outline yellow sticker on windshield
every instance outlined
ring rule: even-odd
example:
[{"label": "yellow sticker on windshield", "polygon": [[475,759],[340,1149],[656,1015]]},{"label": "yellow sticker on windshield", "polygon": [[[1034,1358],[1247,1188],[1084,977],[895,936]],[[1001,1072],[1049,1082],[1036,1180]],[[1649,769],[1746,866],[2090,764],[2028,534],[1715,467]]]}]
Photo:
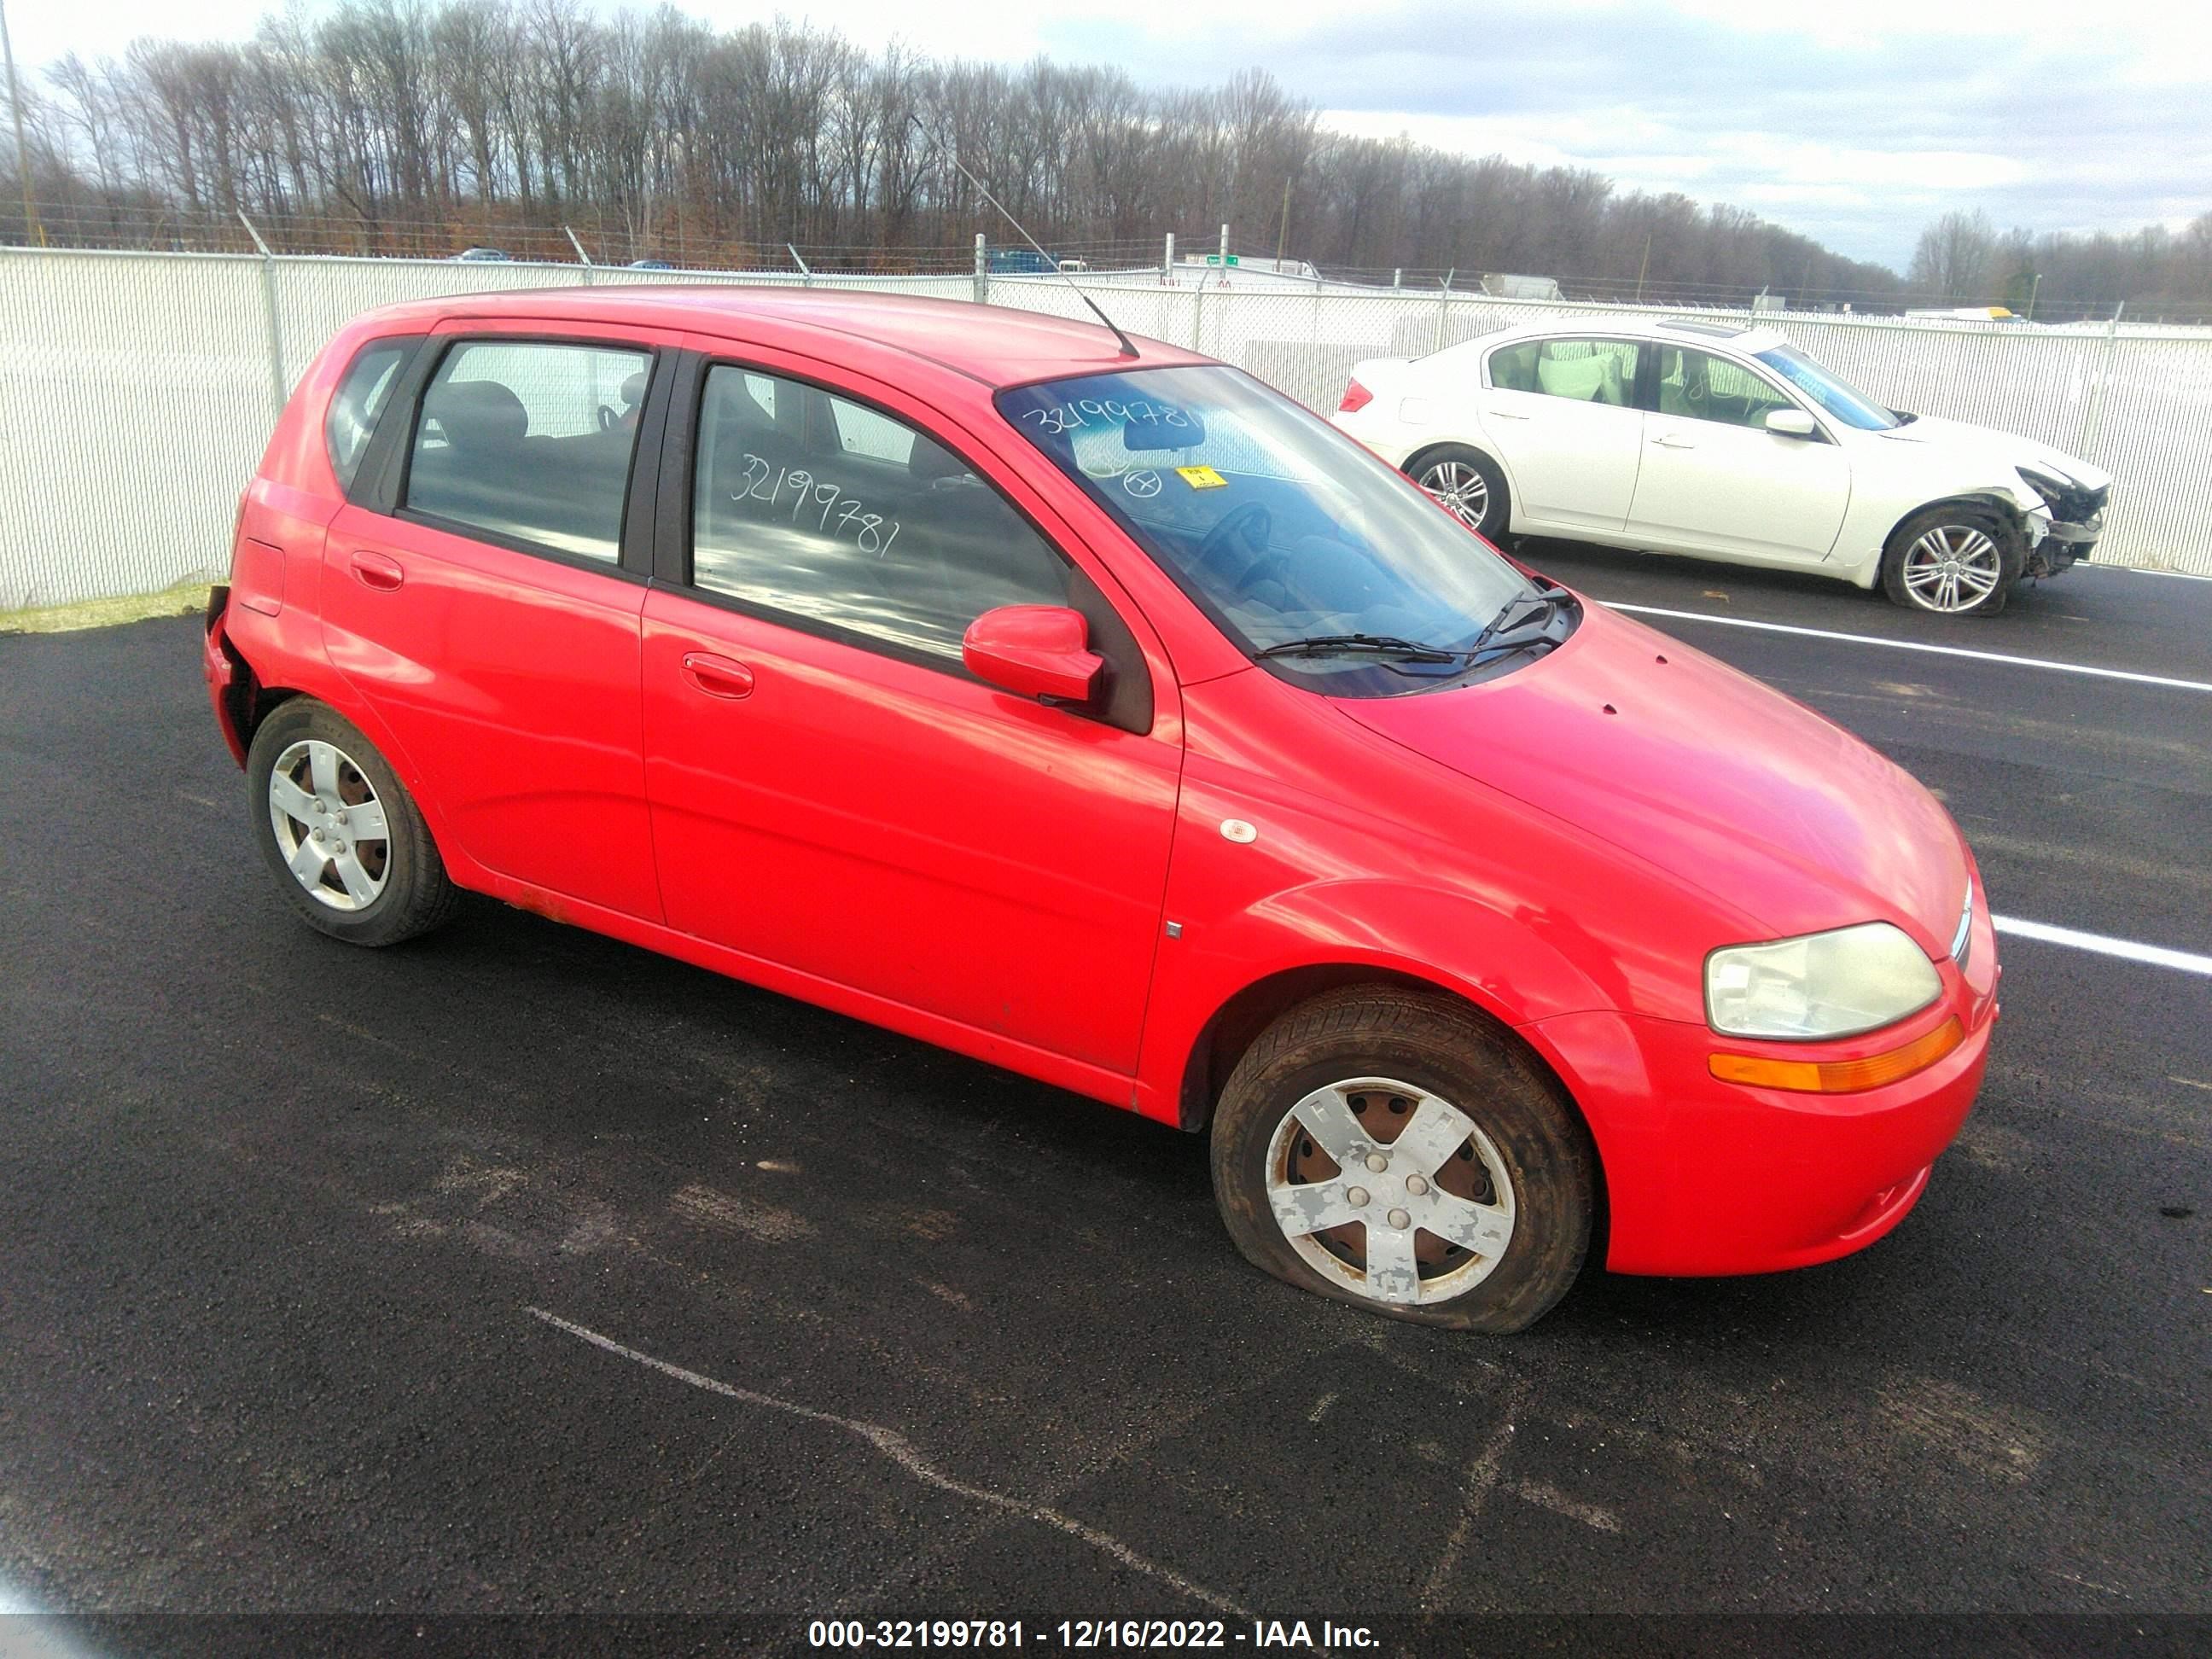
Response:
[{"label": "yellow sticker on windshield", "polygon": [[1206,489],[1225,487],[1227,481],[1212,468],[1206,465],[1177,467],[1175,471],[1193,489]]}]

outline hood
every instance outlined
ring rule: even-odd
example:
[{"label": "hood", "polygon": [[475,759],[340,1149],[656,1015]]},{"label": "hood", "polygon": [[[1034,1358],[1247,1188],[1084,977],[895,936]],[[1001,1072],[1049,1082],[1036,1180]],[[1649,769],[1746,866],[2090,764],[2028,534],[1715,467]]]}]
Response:
[{"label": "hood", "polygon": [[2085,461],[2025,437],[1968,423],[1930,416],[1918,416],[1905,425],[1871,434],[1887,441],[1936,447],[1990,463],[2008,466],[2031,465],[2089,490],[2109,488],[2112,475]]},{"label": "hood", "polygon": [[1946,810],[1911,775],[1833,723],[1755,680],[1656,631],[1585,600],[1582,623],[1566,643],[1513,673],[1464,689],[1380,699],[1340,699],[1335,706],[1353,720],[1427,757],[1634,854],[1782,938],[1879,919],[1901,925],[1935,959],[1946,957],[1959,920],[1969,866],[1964,842]]}]

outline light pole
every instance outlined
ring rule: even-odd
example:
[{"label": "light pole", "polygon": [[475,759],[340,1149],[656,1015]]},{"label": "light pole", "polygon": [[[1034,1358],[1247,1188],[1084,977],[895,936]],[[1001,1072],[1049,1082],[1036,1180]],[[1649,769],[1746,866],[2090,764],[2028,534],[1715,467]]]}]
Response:
[{"label": "light pole", "polygon": [[42,245],[44,238],[36,216],[24,130],[21,93],[4,14],[4,0],[0,0],[0,56],[4,56],[9,93],[19,175],[24,207],[27,246],[34,238]]},{"label": "light pole", "polygon": [[2037,294],[2039,289],[2040,272],[2031,273],[2032,278],[2031,292],[2027,310],[2027,320],[2033,321]]}]

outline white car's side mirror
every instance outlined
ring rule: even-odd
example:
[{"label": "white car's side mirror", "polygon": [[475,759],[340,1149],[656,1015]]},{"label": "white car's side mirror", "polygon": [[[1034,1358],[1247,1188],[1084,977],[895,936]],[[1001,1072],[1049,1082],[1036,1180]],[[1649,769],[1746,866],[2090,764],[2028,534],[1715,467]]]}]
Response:
[{"label": "white car's side mirror", "polygon": [[1818,430],[1816,423],[1810,415],[1801,410],[1791,408],[1779,408],[1769,411],[1765,420],[1765,425],[1769,433],[1801,439],[1814,437]]}]

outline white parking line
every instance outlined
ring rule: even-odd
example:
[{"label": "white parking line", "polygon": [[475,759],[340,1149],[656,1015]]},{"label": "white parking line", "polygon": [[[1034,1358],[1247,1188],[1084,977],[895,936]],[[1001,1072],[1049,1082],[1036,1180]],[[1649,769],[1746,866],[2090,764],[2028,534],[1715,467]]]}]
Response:
[{"label": "white parking line", "polygon": [[1997,915],[1991,918],[1997,933],[2212,977],[2212,956],[2199,955],[2021,919]]},{"label": "white parking line", "polygon": [[1673,618],[1960,658],[2203,692],[2212,692],[2212,683],[1888,638],[1862,635],[1803,627],[1611,601],[1599,601],[1619,611]]}]

